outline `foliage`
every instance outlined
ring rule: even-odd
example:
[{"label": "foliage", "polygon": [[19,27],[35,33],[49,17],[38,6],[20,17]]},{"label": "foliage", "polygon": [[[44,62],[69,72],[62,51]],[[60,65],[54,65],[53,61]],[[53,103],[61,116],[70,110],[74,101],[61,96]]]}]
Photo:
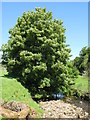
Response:
[{"label": "foliage", "polygon": [[67,95],[69,95],[71,91],[71,86],[73,82],[75,75],[73,73],[72,66],[72,64],[70,68],[69,58],[70,56],[69,54],[71,50],[67,47],[69,46],[64,43],[66,42],[66,38],[64,34],[65,33],[65,29],[63,26],[63,22],[60,20],[55,20],[57,19],[52,20],[52,12],[47,12],[46,9],[36,8],[36,12],[32,11],[24,12],[21,18],[19,17],[16,24],[13,29],[9,30],[10,35],[10,39],[6,45],[3,45],[2,49],[3,53],[3,61],[6,63],[9,74],[11,74],[19,77],[22,83],[26,85],[33,95],[41,97],[49,95],[52,93],[62,92]]},{"label": "foliage", "polygon": [[90,53],[90,47],[86,48],[88,47],[83,47],[81,51],[80,52],[79,57],[76,57],[73,62],[74,64],[72,65],[77,66],[75,67],[79,70],[80,74],[83,74],[86,70],[86,73],[89,69],[88,65],[89,66],[90,59],[89,61],[90,57],[89,59]]}]

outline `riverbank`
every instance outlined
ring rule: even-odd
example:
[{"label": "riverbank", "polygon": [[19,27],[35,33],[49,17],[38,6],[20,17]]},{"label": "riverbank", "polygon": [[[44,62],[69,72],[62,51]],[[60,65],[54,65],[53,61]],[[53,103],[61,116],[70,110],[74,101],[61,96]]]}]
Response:
[{"label": "riverbank", "polygon": [[53,100],[44,102],[40,102],[39,104],[41,109],[42,107],[43,111],[44,109],[43,118],[90,118],[89,111],[89,107],[90,103],[88,101],[76,100],[70,99],[66,99],[68,100]]}]

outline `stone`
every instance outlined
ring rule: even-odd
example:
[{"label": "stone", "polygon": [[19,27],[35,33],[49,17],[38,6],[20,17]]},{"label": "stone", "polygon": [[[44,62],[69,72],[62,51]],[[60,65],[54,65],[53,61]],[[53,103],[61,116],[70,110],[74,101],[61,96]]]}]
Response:
[{"label": "stone", "polygon": [[18,117],[21,118],[26,118],[28,115],[30,111],[30,108],[26,108],[22,110],[23,111],[18,112]]},{"label": "stone", "polygon": [[0,107],[1,115],[6,117],[7,118],[18,118],[18,116],[17,112],[12,111],[4,108],[2,107]]},{"label": "stone", "polygon": [[80,101],[80,104],[82,104],[82,101]]},{"label": "stone", "polygon": [[21,111],[27,107],[29,106],[22,102],[18,102],[14,101],[12,102],[5,102],[2,106],[7,109],[18,112]]},{"label": "stone", "polygon": [[31,118],[38,117],[38,114],[36,110],[32,108],[29,107],[28,104],[26,104],[22,102],[18,102],[14,101],[15,102],[7,102],[3,103],[1,107],[0,106],[0,111],[1,115],[5,116],[7,118],[25,118],[26,120],[27,117]]},{"label": "stone", "polygon": [[86,106],[87,103],[82,101],[83,107],[83,109],[81,103],[80,104],[80,100],[76,100],[71,102],[70,104],[70,102],[66,102],[65,100],[65,102],[62,100],[51,100],[53,101],[48,101],[48,104],[47,102],[43,102],[41,106],[42,109],[44,109],[44,113],[43,118],[87,118],[88,116],[87,111],[85,114],[85,109],[87,109],[87,104]]},{"label": "stone", "polygon": [[3,101],[0,97],[0,106],[4,103],[4,99]]}]

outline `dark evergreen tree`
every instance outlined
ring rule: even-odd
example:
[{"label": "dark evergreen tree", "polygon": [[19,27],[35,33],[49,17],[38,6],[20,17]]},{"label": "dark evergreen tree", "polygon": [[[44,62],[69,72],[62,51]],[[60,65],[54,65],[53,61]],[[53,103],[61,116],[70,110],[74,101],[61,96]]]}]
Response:
[{"label": "dark evergreen tree", "polygon": [[10,39],[6,45],[2,47],[3,53],[3,58],[4,62],[6,62],[8,72],[10,74],[18,76],[21,81],[22,82],[28,87],[32,94],[33,95],[40,97],[44,96],[49,95],[52,93],[62,92],[68,96],[71,92],[71,86],[73,82],[75,75],[73,74],[72,65],[70,65],[69,60],[70,55],[69,54],[71,50],[66,46],[69,46],[65,44],[66,40],[66,38],[64,34],[65,33],[65,29],[63,26],[63,22],[60,20],[54,19],[53,21],[52,16],[52,12],[47,12],[46,9],[36,8],[36,12],[32,11],[24,12],[21,18],[19,16],[17,22],[13,29],[9,30],[10,35]]}]

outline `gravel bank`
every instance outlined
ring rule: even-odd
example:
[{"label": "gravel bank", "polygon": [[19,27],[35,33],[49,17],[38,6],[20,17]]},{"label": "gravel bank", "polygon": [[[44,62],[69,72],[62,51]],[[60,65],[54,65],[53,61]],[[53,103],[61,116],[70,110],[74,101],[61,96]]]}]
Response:
[{"label": "gravel bank", "polygon": [[67,101],[59,100],[50,100],[52,101],[41,102],[39,103],[40,107],[44,110],[43,118],[90,118],[88,111],[88,102],[86,101],[74,100],[76,101],[70,100],[65,100]]}]

